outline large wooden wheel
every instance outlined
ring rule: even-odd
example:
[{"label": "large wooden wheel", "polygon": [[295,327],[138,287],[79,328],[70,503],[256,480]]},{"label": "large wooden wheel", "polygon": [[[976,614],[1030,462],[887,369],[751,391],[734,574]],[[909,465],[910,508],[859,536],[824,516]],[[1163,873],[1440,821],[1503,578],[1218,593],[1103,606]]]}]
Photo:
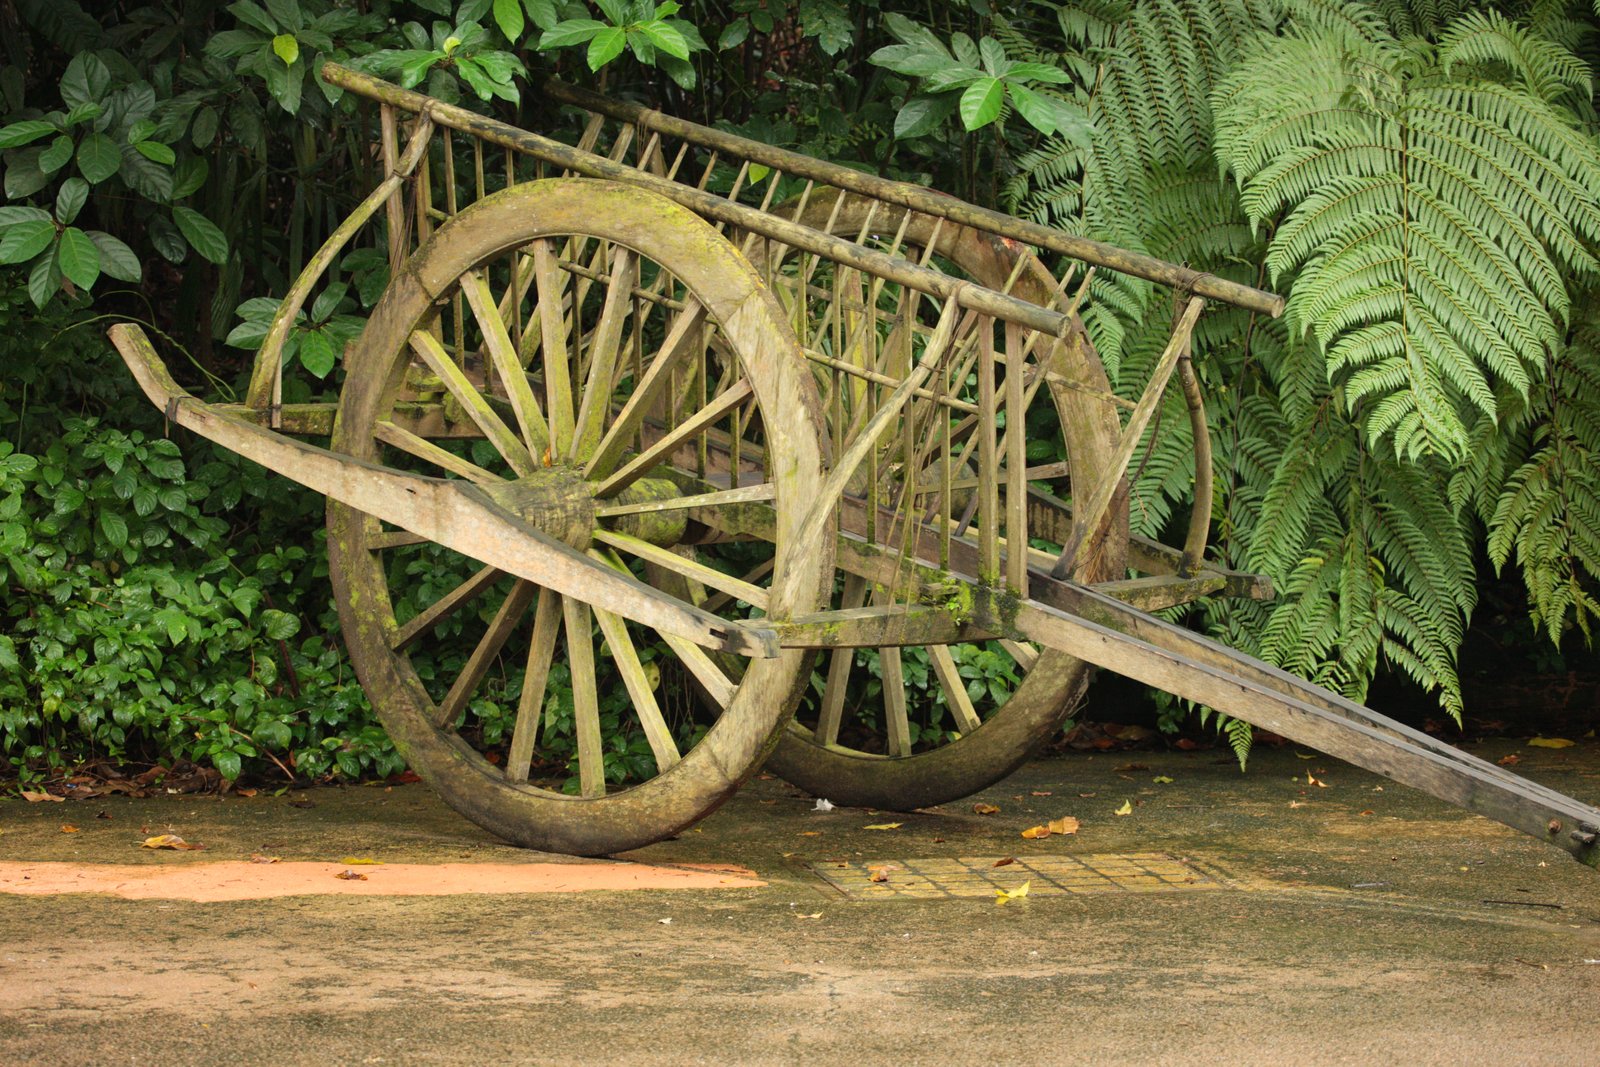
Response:
[{"label": "large wooden wheel", "polygon": [[[561,179],[521,185],[484,198],[442,225],[394,277],[349,362],[332,447],[359,460],[475,483],[488,497],[586,556],[588,566],[625,570],[654,584],[640,589],[655,613],[707,604],[729,621],[780,618],[819,607],[832,568],[830,546],[795,544],[794,534],[821,481],[819,400],[780,308],[745,259],[712,226],[662,197],[607,182]],[[608,854],[667,837],[715,808],[765,758],[799,696],[804,655],[730,655],[512,576],[339,504],[329,504],[329,554],[344,636],[362,684],[402,755],[458,811],[504,838],[528,847],[578,854]],[[682,547],[696,512],[732,500],[760,499],[776,518],[769,538],[692,550]],[[446,412],[476,425],[482,437],[455,442],[428,438],[413,417],[418,395],[439,395]],[[718,478],[716,456],[731,452],[746,479]]]},{"label": "large wooden wheel", "polygon": [[[1054,650],[987,642],[962,644],[833,651],[820,660],[813,687],[767,766],[786,780],[835,803],[904,810],[938,804],[972,794],[1011,773],[1073,713],[1092,672],[1087,664]],[[936,253],[928,262],[1000,290],[1010,282],[1013,295],[1047,306],[1058,297],[1053,281],[1036,260],[1016,273],[1018,246],[978,231],[857,198],[838,206],[835,195],[813,199],[800,220],[840,235],[885,244],[898,235],[901,254]],[[1081,329],[1052,344],[1041,360],[1056,376],[1049,387],[1066,448],[1070,485],[1087,491],[1111,463],[1121,428],[1114,409],[1103,401],[1110,389],[1098,356]],[[1124,577],[1127,542],[1126,494],[1119,493],[1103,522],[1079,550],[1074,578],[1087,583]],[[842,555],[833,604],[853,608],[876,593]],[[916,707],[910,676],[935,683],[944,700],[940,713]],[[1007,683],[990,687],[990,676]]]}]

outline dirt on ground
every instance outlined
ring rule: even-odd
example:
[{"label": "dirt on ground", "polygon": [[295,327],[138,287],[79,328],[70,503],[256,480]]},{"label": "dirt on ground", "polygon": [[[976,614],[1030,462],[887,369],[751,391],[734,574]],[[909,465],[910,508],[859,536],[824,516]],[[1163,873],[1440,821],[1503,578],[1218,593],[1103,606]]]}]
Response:
[{"label": "dirt on ground", "polygon": [[[684,835],[615,860],[578,861],[511,849],[461,820],[419,785],[316,790],[277,797],[105,796],[82,802],[0,803],[0,1061],[8,1064],[683,1063],[1593,1063],[1600,988],[1600,876],[1554,848],[1334,761],[1290,748],[1258,753],[1245,776],[1226,752],[1085,754],[1035,763],[976,798],[913,814],[828,810],[774,778],[752,782],[730,805]],[[1497,740],[1478,750],[1592,804],[1600,799],[1600,744],[1550,750]],[[119,884],[173,885],[136,900],[73,881],[109,869]],[[28,866],[67,876],[50,891],[8,892]],[[230,884],[237,899],[194,901],[179,889]],[[1022,831],[1067,819],[1075,832],[1027,838]],[[204,849],[145,848],[163,834]],[[284,871],[303,879],[282,896]]]}]

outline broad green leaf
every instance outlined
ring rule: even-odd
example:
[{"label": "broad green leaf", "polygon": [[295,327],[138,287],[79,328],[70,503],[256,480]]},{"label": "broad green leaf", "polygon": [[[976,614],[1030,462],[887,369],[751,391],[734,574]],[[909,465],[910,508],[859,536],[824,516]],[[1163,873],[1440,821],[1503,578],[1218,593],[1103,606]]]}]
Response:
[{"label": "broad green leaf", "polygon": [[30,196],[48,184],[48,178],[38,166],[38,158],[43,152],[37,148],[26,148],[12,154],[7,162],[4,184],[4,191],[7,198],[15,200]]},{"label": "broad green leaf", "polygon": [[970,66],[953,65],[927,76],[921,87],[925,92],[938,93],[965,87],[982,80],[987,77],[981,70]]},{"label": "broad green leaf", "polygon": [[296,634],[300,628],[300,621],[296,616],[280,610],[270,608],[263,611],[261,615],[261,623],[267,636],[274,640],[286,640]]},{"label": "broad green leaf", "polygon": [[627,33],[622,28],[612,27],[603,30],[592,39],[586,55],[587,65],[591,71],[597,70],[620,55],[626,46]]},{"label": "broad green leaf", "polygon": [[108,179],[117,173],[122,163],[122,154],[115,141],[108,135],[96,132],[88,134],[77,148],[77,162],[80,173],[91,183],[97,184]]},{"label": "broad green leaf", "polygon": [[61,277],[54,255],[43,255],[36,260],[30,272],[28,282],[28,291],[31,299],[37,308],[43,308],[60,287]]},{"label": "broad green leaf", "polygon": [[175,199],[181,199],[189,196],[200,189],[204,184],[209,172],[209,166],[205,159],[198,155],[188,155],[173,169],[171,197]]},{"label": "broad green leaf", "polygon": [[894,126],[894,136],[898,139],[910,139],[926,135],[936,129],[954,112],[957,99],[952,93],[939,96],[925,96],[912,99],[897,114]]},{"label": "broad green leaf", "polygon": [[279,27],[291,31],[298,31],[304,24],[304,16],[302,8],[302,0],[263,0],[264,6]]},{"label": "broad green leaf", "polygon": [[56,249],[56,258],[58,267],[63,276],[81,289],[90,289],[101,273],[100,254],[97,245],[81,230],[69,226],[62,233]]},{"label": "broad green leaf", "polygon": [[574,19],[563,21],[542,34],[538,46],[538,50],[566,47],[590,41],[596,36],[607,29],[604,23],[589,19]]},{"label": "broad green leaf", "polygon": [[659,65],[661,69],[665,70],[675,83],[686,90],[692,90],[696,87],[697,76],[695,68],[691,62],[668,55],[661,55],[659,59]]},{"label": "broad green leaf", "polygon": [[747,19],[742,17],[726,25],[718,38],[718,50],[726,50],[736,47],[747,39],[750,27]]},{"label": "broad green leaf", "polygon": [[57,221],[64,225],[72,223],[77,217],[85,203],[89,192],[89,184],[80,178],[74,177],[66,180],[58,190],[55,213]]},{"label": "broad green leaf", "polygon": [[637,30],[656,47],[666,54],[685,60],[689,57],[689,44],[677,30],[662,21],[642,23]]},{"label": "broad green leaf", "polygon": [[599,8],[612,25],[620,28],[629,22],[629,0],[594,0],[595,5]]},{"label": "broad green leaf", "polygon": [[73,138],[64,135],[59,137],[38,156],[38,166],[46,174],[52,174],[61,168],[73,157]]},{"label": "broad green leaf", "polygon": [[515,44],[520,38],[525,27],[524,11],[519,0],[494,0],[493,12],[496,23],[507,40]]},{"label": "broad green leaf", "polygon": [[336,347],[326,333],[320,330],[313,330],[302,333],[300,340],[300,360],[305,369],[319,379],[324,378],[333,370],[337,362],[338,354]]},{"label": "broad green leaf", "polygon": [[279,34],[272,39],[272,49],[275,55],[282,60],[286,66],[292,66],[299,57],[300,50],[298,40],[291,34]]},{"label": "broad green leaf", "polygon": [[239,0],[228,6],[227,10],[242,22],[269,35],[276,35],[281,29],[268,14],[258,5],[248,0]]},{"label": "broad green leaf", "polygon": [[105,274],[115,279],[130,282],[139,282],[142,277],[142,264],[131,248],[119,239],[103,231],[89,230],[88,235],[100,252],[100,267]]},{"label": "broad green leaf", "polygon": [[297,114],[301,101],[304,80],[299,69],[292,69],[270,60],[264,60],[261,69],[267,84],[268,90],[276,102],[289,114]]},{"label": "broad green leaf", "polygon": [[119,549],[127,544],[129,533],[127,522],[119,513],[108,511],[102,511],[99,517],[98,524],[100,531],[107,541],[115,548]]},{"label": "broad green leaf", "polygon": [[150,139],[159,130],[156,123],[147,119],[136,123],[128,130],[126,138],[128,144],[132,144],[142,140]]},{"label": "broad green leaf", "polygon": [[198,212],[183,206],[173,206],[173,220],[195,251],[210,262],[220,264],[226,260],[228,253],[228,242],[223,233],[208,219]]},{"label": "broad green leaf", "polygon": [[135,143],[134,148],[146,158],[156,163],[170,166],[177,160],[173,149],[166,145],[156,141],[143,140]]},{"label": "broad green leaf", "polygon": [[50,123],[38,120],[28,120],[0,128],[0,149],[9,149],[30,143],[42,137],[56,132],[55,127]]},{"label": "broad green leaf", "polygon": [[1053,84],[1064,84],[1071,81],[1071,76],[1064,70],[1047,64],[1028,62],[1012,63],[1006,75],[1009,82],[1026,81]]},{"label": "broad green leaf", "polygon": [[56,236],[56,227],[53,221],[48,218],[22,221],[7,228],[0,240],[0,264],[13,264],[29,261],[50,245]]},{"label": "broad green leaf", "polygon": [[78,105],[70,110],[65,117],[64,125],[68,127],[84,124],[100,117],[106,111],[105,107],[98,103],[92,102]]},{"label": "broad green leaf", "polygon": [[926,77],[949,70],[953,64],[951,57],[941,49],[936,52],[905,45],[890,45],[877,50],[869,57],[870,63],[913,77]]},{"label": "broad green leaf", "polygon": [[496,84],[473,58],[464,58],[456,60],[456,71],[469,84],[480,99],[489,100],[496,94]]},{"label": "broad green leaf", "polygon": [[36,207],[21,205],[0,207],[0,230],[22,222],[38,220],[50,221],[51,215],[42,209]]},{"label": "broad green leaf", "polygon": [[997,78],[985,77],[969,86],[962,94],[959,105],[959,111],[964,125],[968,131],[980,128],[994,121],[1000,114],[1005,92],[1005,85]]},{"label": "broad green leaf", "polygon": [[544,32],[553,28],[561,21],[555,0],[524,0],[524,6],[529,16],[536,26]]},{"label": "broad green leaf", "polygon": [[102,103],[112,81],[110,70],[103,61],[89,51],[77,53],[69,63],[60,82],[62,101],[70,108],[91,103]]},{"label": "broad green leaf", "polygon": [[237,780],[242,770],[241,758],[238,753],[231,751],[216,752],[212,757],[212,764],[224,780],[231,782]]},{"label": "broad green leaf", "polygon": [[215,108],[208,105],[199,109],[194,116],[191,131],[191,139],[196,148],[206,148],[215,137],[219,126],[219,115]]},{"label": "broad green leaf", "polygon": [[469,22],[479,22],[491,8],[493,0],[462,0],[456,12],[455,19],[458,26]]},{"label": "broad green leaf", "polygon": [[420,54],[406,61],[400,70],[400,84],[408,88],[416,86],[425,78],[429,70],[443,58],[440,54],[431,52]]},{"label": "broad green leaf", "polygon": [[987,72],[997,77],[1004,76],[1012,65],[1006,57],[1003,47],[995,40],[986,36],[979,40],[978,45],[979,51],[984,68]]},{"label": "broad green leaf", "polygon": [[1019,114],[1034,127],[1047,135],[1057,134],[1081,145],[1089,144],[1092,136],[1092,124],[1077,108],[1048,94],[1040,93],[1008,81],[1008,91]]}]

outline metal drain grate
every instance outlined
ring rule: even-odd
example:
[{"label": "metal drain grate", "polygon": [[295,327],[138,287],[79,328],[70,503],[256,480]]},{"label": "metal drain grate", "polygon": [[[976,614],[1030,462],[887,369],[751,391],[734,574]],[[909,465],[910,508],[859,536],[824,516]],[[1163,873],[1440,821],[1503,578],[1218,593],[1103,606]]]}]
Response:
[{"label": "metal drain grate", "polygon": [[1079,895],[1232,889],[1245,887],[1210,865],[1157,852],[1035,856],[999,865],[1005,857],[898,859],[854,862],[825,861],[809,864],[811,870],[845,895],[857,899],[923,899],[993,897],[996,890],[1013,890],[1025,882],[1030,883],[1029,895]]}]

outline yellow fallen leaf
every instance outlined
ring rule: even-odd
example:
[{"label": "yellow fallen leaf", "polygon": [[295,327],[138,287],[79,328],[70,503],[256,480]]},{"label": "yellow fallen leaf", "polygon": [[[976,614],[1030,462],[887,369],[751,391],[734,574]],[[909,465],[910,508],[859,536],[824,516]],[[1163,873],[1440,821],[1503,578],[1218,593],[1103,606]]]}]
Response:
[{"label": "yellow fallen leaf", "polygon": [[1171,784],[1174,782],[1174,778],[1162,775],[1160,776],[1156,776],[1151,780],[1156,784]]},{"label": "yellow fallen leaf", "polygon": [[1001,809],[999,806],[987,803],[980,802],[973,805],[973,810],[976,814],[983,815],[990,815],[999,813]]},{"label": "yellow fallen leaf", "polygon": [[76,825],[70,824],[62,824],[59,831],[64,834],[72,834],[81,832]]},{"label": "yellow fallen leaf", "polygon": [[1011,900],[1027,897],[1032,880],[1027,880],[1011,890],[996,889],[996,906],[1003,906]]},{"label": "yellow fallen leaf", "polygon": [[863,827],[867,830],[884,831],[900,828],[903,824],[899,822],[874,824]]},{"label": "yellow fallen leaf", "polygon": [[357,865],[381,865],[383,861],[370,858],[348,856],[341,859],[339,863],[346,866]]},{"label": "yellow fallen leaf", "polygon": [[1574,746],[1576,742],[1563,738],[1547,738],[1537,736],[1527,742],[1529,747],[1534,747],[1556,749],[1561,749]]},{"label": "yellow fallen leaf", "polygon": [[821,918],[823,913],[819,912],[806,914],[796,914],[794,918],[802,920],[817,920]]},{"label": "yellow fallen leaf", "polygon": [[869,868],[870,876],[870,881],[877,883],[884,883],[888,881],[890,872],[899,869],[896,865],[885,865],[873,866]]},{"label": "yellow fallen leaf", "polygon": [[1115,810],[1114,814],[1118,816],[1128,816],[1132,814],[1133,808],[1131,800],[1125,800],[1123,804]]},{"label": "yellow fallen leaf", "polygon": [[1048,824],[1049,831],[1054,834],[1066,835],[1075,834],[1080,826],[1080,822],[1077,818],[1069,816],[1051,820]]},{"label": "yellow fallen leaf", "polygon": [[368,880],[367,875],[348,870],[344,870],[335,875],[336,878],[343,880]]},{"label": "yellow fallen leaf", "polygon": [[19,791],[21,797],[30,803],[45,802],[63,802],[65,798],[61,796],[57,796],[46,792],[37,792],[25,790]]},{"label": "yellow fallen leaf", "polygon": [[1326,783],[1315,777],[1309,770],[1306,776],[1308,785],[1313,785],[1322,788],[1327,788]]},{"label": "yellow fallen leaf", "polygon": [[1039,825],[1021,831],[1021,837],[1032,840],[1044,838],[1049,836],[1051,831],[1047,826]]},{"label": "yellow fallen leaf", "polygon": [[155,849],[184,850],[202,850],[206,846],[187,842],[180,836],[173,834],[163,834],[150,837],[144,840],[141,847]]}]

